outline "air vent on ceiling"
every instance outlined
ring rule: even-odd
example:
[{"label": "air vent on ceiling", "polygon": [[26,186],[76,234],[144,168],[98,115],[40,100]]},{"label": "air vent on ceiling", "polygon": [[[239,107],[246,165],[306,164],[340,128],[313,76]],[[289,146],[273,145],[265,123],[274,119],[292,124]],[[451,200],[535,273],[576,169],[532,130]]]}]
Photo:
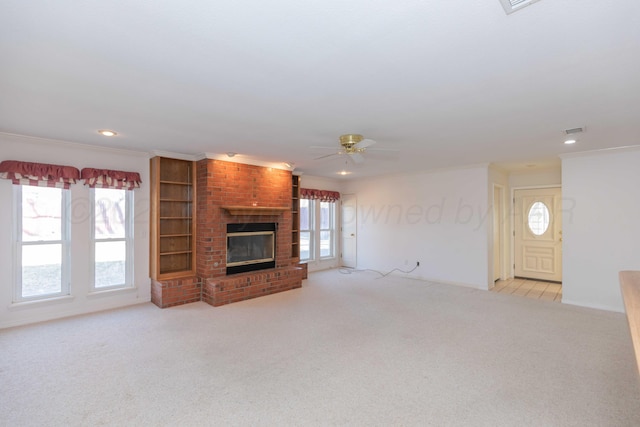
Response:
[{"label": "air vent on ceiling", "polygon": [[501,3],[507,14],[510,14],[540,0],[500,0]]}]

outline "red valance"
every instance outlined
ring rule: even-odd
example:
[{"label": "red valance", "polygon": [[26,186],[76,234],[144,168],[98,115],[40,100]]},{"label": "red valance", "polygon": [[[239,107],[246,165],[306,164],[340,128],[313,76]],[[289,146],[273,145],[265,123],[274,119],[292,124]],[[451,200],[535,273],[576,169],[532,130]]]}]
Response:
[{"label": "red valance", "polygon": [[141,181],[139,173],[113,170],[88,168],[83,168],[81,172],[81,176],[85,183],[87,185],[92,188],[100,188],[123,189],[132,190],[140,187]]},{"label": "red valance", "polygon": [[47,164],[7,160],[0,162],[0,178],[12,180],[13,184],[20,185],[27,185],[49,187],[63,188],[67,189],[79,179],[80,173],[76,167]]},{"label": "red valance", "polygon": [[340,199],[340,193],[335,191],[320,190],[314,189],[300,188],[300,198],[306,199],[319,200],[323,202],[334,202]]}]

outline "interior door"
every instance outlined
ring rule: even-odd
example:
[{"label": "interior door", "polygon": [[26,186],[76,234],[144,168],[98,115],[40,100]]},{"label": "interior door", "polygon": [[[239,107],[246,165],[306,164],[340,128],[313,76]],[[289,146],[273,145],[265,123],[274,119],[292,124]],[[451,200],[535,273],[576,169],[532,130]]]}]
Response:
[{"label": "interior door", "polygon": [[559,187],[549,188],[514,190],[514,245],[515,277],[562,282],[562,244],[561,191]]},{"label": "interior door", "polygon": [[341,195],[341,264],[343,267],[356,268],[357,264],[357,202],[356,195],[350,194]]}]

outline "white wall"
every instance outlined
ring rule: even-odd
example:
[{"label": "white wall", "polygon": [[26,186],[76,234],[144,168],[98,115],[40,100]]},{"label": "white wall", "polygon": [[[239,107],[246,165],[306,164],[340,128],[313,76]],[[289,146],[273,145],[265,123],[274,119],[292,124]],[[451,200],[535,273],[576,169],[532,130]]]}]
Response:
[{"label": "white wall", "polygon": [[487,289],[489,274],[489,241],[490,218],[488,166],[475,167],[417,173],[351,182],[345,183],[344,192],[356,194],[358,203],[357,224],[358,269],[372,269],[385,273],[395,268],[410,271],[419,260],[420,266],[408,275],[423,279]]},{"label": "white wall", "polygon": [[145,302],[150,301],[150,289],[148,273],[149,253],[149,161],[146,153],[101,149],[79,144],[72,144],[0,133],[0,160],[12,160],[58,164],[73,166],[79,169],[86,167],[103,168],[139,172],[143,181],[141,188],[134,190],[135,208],[134,240],[135,272],[135,289],[89,294],[89,243],[90,239],[89,188],[80,183],[71,186],[72,207],[71,280],[71,298],[64,298],[57,301],[45,301],[17,304],[12,304],[12,292],[14,263],[12,246],[13,186],[10,180],[0,179],[0,223],[5,224],[0,230],[0,269],[3,273],[3,280],[0,289],[0,328],[18,325]]},{"label": "white wall", "polygon": [[512,188],[525,187],[548,186],[561,185],[562,179],[561,167],[554,168],[528,171],[514,171],[509,173],[509,186]]},{"label": "white wall", "polygon": [[[336,211],[336,216],[335,220],[337,229],[336,234],[336,258],[326,260],[316,260],[307,262],[308,271],[310,272],[324,270],[338,267],[341,265],[339,256],[337,255],[341,253],[341,236],[339,231],[340,223],[340,209],[338,204]],[[322,177],[317,177],[306,175],[302,175],[300,178],[301,188],[308,188],[322,190],[343,192],[343,182],[337,179],[336,180]]]},{"label": "white wall", "polygon": [[617,274],[621,270],[640,270],[640,189],[640,148],[603,151],[563,157],[562,164],[563,204],[563,302],[572,304],[618,311],[624,311]]}]

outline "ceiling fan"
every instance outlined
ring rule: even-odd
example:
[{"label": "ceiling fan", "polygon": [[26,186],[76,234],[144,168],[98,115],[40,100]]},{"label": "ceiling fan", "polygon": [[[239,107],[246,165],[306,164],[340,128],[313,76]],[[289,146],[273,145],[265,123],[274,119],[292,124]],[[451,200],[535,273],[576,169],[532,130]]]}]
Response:
[{"label": "ceiling fan", "polygon": [[[375,144],[377,142],[371,139],[365,139],[361,134],[346,134],[340,136],[339,139],[341,147],[337,152],[315,158],[317,160],[340,155],[348,155],[351,160],[355,163],[362,163],[365,159],[363,155],[367,148]],[[327,149],[336,150],[333,147],[311,147],[317,149]],[[376,150],[379,151],[391,151],[389,150]]]}]

